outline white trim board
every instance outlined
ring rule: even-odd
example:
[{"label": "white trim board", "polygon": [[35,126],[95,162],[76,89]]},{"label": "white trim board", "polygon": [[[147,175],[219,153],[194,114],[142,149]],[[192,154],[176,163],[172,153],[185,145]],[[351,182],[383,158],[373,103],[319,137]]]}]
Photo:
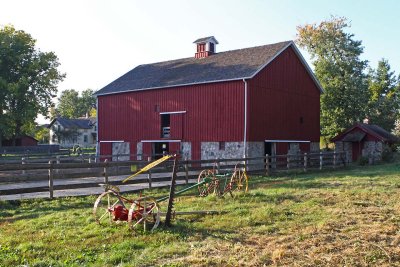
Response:
[{"label": "white trim board", "polygon": [[278,143],[309,143],[312,141],[300,140],[265,140],[265,142]]},{"label": "white trim board", "polygon": [[141,140],[142,143],[165,143],[163,142],[168,143],[177,142],[181,142],[181,140]]},{"label": "white trim board", "polygon": [[121,140],[112,140],[108,141],[109,140],[105,141],[99,141],[99,143],[121,143],[125,141]]},{"label": "white trim board", "polygon": [[158,113],[161,115],[166,114],[179,114],[186,113],[186,111],[175,111],[171,112],[162,112]]}]

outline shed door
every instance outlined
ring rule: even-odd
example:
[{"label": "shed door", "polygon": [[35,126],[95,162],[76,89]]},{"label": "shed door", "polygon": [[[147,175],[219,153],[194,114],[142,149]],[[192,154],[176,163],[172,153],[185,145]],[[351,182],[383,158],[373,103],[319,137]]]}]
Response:
[{"label": "shed door", "polygon": [[361,154],[361,143],[359,142],[352,142],[352,158],[353,162],[358,160]]}]

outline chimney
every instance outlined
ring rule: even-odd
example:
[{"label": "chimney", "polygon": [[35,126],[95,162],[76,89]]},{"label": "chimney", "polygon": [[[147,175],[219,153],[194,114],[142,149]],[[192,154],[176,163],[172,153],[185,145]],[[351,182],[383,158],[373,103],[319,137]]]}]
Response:
[{"label": "chimney", "polygon": [[195,54],[195,58],[205,58],[215,53],[216,53],[216,46],[218,43],[214,36],[211,36],[207,37],[198,39],[192,43],[195,43],[197,48],[197,52]]}]

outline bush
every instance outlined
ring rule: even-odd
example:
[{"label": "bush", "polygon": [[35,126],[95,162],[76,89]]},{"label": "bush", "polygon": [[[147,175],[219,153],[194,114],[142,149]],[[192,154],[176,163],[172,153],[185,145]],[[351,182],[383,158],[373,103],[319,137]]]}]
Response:
[{"label": "bush", "polygon": [[392,162],[394,157],[393,157],[394,155],[393,150],[389,147],[385,146],[382,152],[382,160],[385,162]]},{"label": "bush", "polygon": [[362,156],[358,159],[358,163],[360,166],[364,166],[368,164],[369,162],[369,161],[368,157]]}]

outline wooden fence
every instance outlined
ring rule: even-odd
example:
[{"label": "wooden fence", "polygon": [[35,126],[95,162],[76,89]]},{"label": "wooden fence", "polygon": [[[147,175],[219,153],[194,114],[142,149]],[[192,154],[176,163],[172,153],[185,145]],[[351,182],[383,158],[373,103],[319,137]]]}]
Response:
[{"label": "wooden fence", "polygon": [[[56,158],[44,163],[36,159],[23,162],[4,164],[0,164],[0,195],[6,195],[39,192],[49,192],[49,197],[53,198],[54,190],[97,187],[99,183],[120,185],[123,178],[135,172],[149,163],[151,156],[147,160],[133,161],[110,161],[96,162],[90,158],[81,158],[79,162],[63,162]],[[250,174],[269,175],[279,172],[318,170],[341,167],[347,165],[346,155],[342,153],[323,153],[308,153],[292,155],[282,155],[247,158],[201,160],[178,160],[178,180],[185,184],[196,181],[197,175],[201,170],[214,168],[218,173],[227,173],[232,172],[235,166],[246,169]],[[171,179],[172,161],[167,161],[134,179],[129,180],[128,184],[146,183],[148,188],[152,188],[154,183],[161,182],[167,182]],[[2,186],[6,183],[21,184],[21,186],[10,187]],[[34,181],[43,182],[35,185]],[[56,179],[58,184],[53,184]]]}]

